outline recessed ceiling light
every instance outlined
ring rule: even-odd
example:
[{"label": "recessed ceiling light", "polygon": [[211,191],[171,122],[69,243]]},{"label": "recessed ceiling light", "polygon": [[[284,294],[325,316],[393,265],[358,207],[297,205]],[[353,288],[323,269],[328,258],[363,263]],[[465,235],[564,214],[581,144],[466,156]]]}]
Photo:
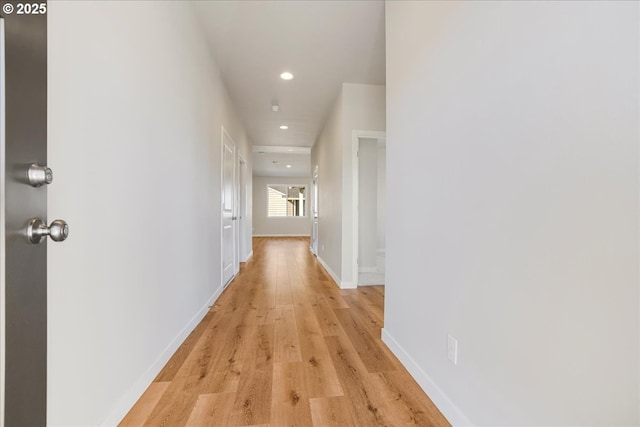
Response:
[{"label": "recessed ceiling light", "polygon": [[281,125],[280,128],[282,130],[287,130],[288,128],[288,126],[286,125]]},{"label": "recessed ceiling light", "polygon": [[291,168],[293,166],[291,165],[286,165],[287,168]]},{"label": "recessed ceiling light", "polygon": [[289,80],[293,79],[294,75],[289,72],[284,72],[279,76],[284,80]]}]

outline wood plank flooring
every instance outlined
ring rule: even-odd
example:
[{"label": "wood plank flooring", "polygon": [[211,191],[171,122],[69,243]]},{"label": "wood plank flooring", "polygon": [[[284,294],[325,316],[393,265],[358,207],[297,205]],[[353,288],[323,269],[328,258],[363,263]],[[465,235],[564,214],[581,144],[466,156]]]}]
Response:
[{"label": "wood plank flooring", "polygon": [[197,327],[184,342],[137,403],[120,423],[120,427],[159,426],[171,427],[240,426],[269,427],[294,426],[390,426],[450,426],[447,421],[380,339],[383,317],[384,286],[361,287],[355,290],[340,290],[309,252],[309,240],[305,238],[253,238],[254,254]]}]

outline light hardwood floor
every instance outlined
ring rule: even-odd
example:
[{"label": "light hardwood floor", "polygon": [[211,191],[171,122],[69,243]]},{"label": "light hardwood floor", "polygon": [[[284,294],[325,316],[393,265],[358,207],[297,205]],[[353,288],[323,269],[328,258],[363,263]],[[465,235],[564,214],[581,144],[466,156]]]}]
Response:
[{"label": "light hardwood floor", "polygon": [[383,317],[384,286],[361,287],[356,290],[340,290],[310,253],[308,238],[253,238],[254,255],[175,354],[136,404],[122,421],[119,426],[262,426],[278,427],[285,426],[449,426],[447,421],[380,339]]}]

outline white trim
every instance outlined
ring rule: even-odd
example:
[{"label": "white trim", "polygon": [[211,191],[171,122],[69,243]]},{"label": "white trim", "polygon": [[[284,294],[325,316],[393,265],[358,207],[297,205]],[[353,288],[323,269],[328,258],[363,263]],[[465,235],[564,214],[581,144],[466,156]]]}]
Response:
[{"label": "white trim", "polygon": [[[246,213],[247,199],[246,188],[242,188],[242,183],[246,184],[247,179],[246,174],[243,174],[243,169],[246,169],[247,164],[244,158],[239,153],[237,154],[236,189],[237,192],[236,197],[236,214],[238,219],[236,229],[236,256],[238,267],[236,274],[239,272],[239,265],[244,257],[243,249],[245,249],[246,244],[246,240],[243,242],[242,236],[247,234],[243,227],[243,223],[246,223]],[[241,206],[245,207],[245,212],[241,212]],[[242,201],[242,196],[244,194],[244,201]]]},{"label": "white trim", "polygon": [[154,379],[188,336],[203,319],[213,304],[221,294],[223,290],[222,284],[208,300],[204,305],[192,318],[139,378],[123,395],[113,407],[106,419],[102,422],[101,426],[117,426],[128,412],[143,394]]},{"label": "white trim", "polygon": [[376,251],[377,254],[384,254],[386,253],[386,249],[384,248],[378,248]]},{"label": "white trim", "polygon": [[251,250],[244,261],[242,262],[248,262],[248,261],[253,255],[253,250]]},{"label": "white trim", "polygon": [[359,210],[358,206],[359,202],[359,158],[358,154],[359,150],[360,138],[366,138],[379,139],[386,138],[386,131],[354,130],[352,132],[352,257],[351,261],[352,281],[358,282],[358,270],[359,244]]},{"label": "white trim", "polygon": [[310,234],[253,234],[253,237],[310,237]]},{"label": "white trim", "polygon": [[340,287],[342,289],[356,289],[358,286],[356,282],[351,282],[343,281],[345,282],[341,282]]},{"label": "white trim", "polygon": [[5,79],[4,48],[5,44],[4,35],[4,19],[0,19],[0,95],[0,136],[0,238],[0,427],[4,427],[5,392],[5,330],[5,295],[6,291],[5,274],[5,223],[5,135]]},{"label": "white trim", "polygon": [[418,384],[452,425],[456,427],[469,426],[473,425],[469,419],[462,412],[449,398],[427,373],[420,367],[408,353],[391,335],[384,327],[381,333],[381,339],[404,366]]},{"label": "white trim", "polygon": [[327,264],[318,254],[316,258],[320,264],[329,275],[338,287],[342,287],[340,285],[340,280],[339,278]]},{"label": "white trim", "polygon": [[316,255],[316,258],[321,265],[324,269],[329,275],[337,286],[341,289],[356,289],[358,285],[354,282],[341,281],[335,273],[319,255]]},{"label": "white trim", "polygon": [[378,271],[377,267],[360,267],[359,269],[359,273],[378,273]]}]

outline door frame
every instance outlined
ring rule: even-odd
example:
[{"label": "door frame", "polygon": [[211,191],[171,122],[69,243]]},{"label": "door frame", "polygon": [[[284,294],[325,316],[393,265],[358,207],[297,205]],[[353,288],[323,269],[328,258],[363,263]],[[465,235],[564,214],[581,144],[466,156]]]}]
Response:
[{"label": "door frame", "polygon": [[224,288],[231,284],[239,270],[238,253],[238,225],[234,224],[234,235],[233,239],[236,247],[233,253],[233,267],[234,271],[233,275],[227,283],[224,279],[224,191],[224,162],[225,138],[233,144],[234,149],[233,164],[234,170],[232,175],[234,179],[233,187],[232,216],[237,216],[238,194],[237,170],[238,160],[238,156],[237,145],[234,140],[224,126],[221,126],[221,164],[220,201],[220,242],[221,254],[220,252],[221,286]]},{"label": "door frame", "polygon": [[352,130],[352,184],[352,249],[352,278],[354,287],[358,287],[359,267],[358,269],[359,247],[359,153],[360,139],[386,139],[386,131],[356,130]]},{"label": "door frame", "polygon": [[39,246],[31,245],[24,237],[27,218],[47,218],[46,186],[37,189],[29,188],[26,172],[31,163],[47,165],[47,20],[44,14],[19,17],[0,13],[2,32],[2,92],[4,96],[1,112],[0,191],[2,199],[0,237],[0,327],[2,331],[0,344],[0,425],[45,425],[47,417],[47,242],[42,242]]},{"label": "door frame", "polygon": [[[6,335],[5,316],[5,297],[6,293],[5,270],[5,187],[5,97],[0,95],[0,392],[0,427],[4,427],[5,411],[5,368],[6,364],[5,359],[5,339]],[[5,74],[4,51],[5,42],[4,38],[5,30],[4,26],[5,24],[4,18],[0,17],[0,94],[6,94],[5,87]]]},{"label": "door frame", "polygon": [[237,187],[238,185],[237,198],[238,202],[237,209],[238,222],[237,231],[237,241],[236,243],[238,256],[237,257],[238,263],[247,261],[249,257],[249,251],[247,247],[247,232],[246,227],[247,205],[247,172],[247,163],[243,156],[238,154]]},{"label": "door frame", "polygon": [[[318,256],[319,225],[319,211],[318,207],[319,203],[319,185],[318,180],[319,176],[318,169],[318,165],[316,165],[312,174],[311,189],[312,195],[311,193],[310,207],[311,228],[310,251],[316,256]],[[315,225],[315,235],[314,232],[314,223]]]}]

